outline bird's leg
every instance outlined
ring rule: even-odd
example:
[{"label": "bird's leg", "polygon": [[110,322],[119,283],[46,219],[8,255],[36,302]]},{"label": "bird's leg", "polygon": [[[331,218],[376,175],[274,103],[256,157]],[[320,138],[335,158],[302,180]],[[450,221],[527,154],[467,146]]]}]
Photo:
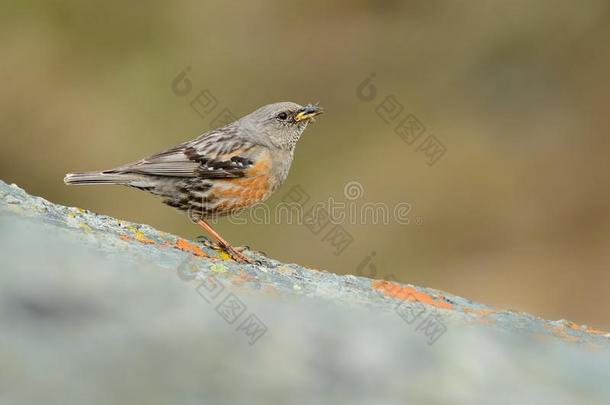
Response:
[{"label": "bird's leg", "polygon": [[219,246],[227,252],[236,262],[251,263],[255,262],[248,258],[240,252],[235,248],[214,230],[206,221],[202,220],[198,220],[196,223],[206,230],[213,238],[217,240]]}]

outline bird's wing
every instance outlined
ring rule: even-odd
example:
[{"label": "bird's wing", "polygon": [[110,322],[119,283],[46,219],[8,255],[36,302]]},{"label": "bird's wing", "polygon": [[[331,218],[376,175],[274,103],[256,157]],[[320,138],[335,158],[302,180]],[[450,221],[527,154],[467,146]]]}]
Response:
[{"label": "bird's wing", "polygon": [[105,173],[133,173],[147,175],[171,177],[229,178],[244,177],[248,168],[254,165],[253,156],[257,155],[256,149],[263,147],[237,137],[225,127],[220,130],[211,131],[194,140],[179,145],[171,149],[130,164],[109,171]]}]

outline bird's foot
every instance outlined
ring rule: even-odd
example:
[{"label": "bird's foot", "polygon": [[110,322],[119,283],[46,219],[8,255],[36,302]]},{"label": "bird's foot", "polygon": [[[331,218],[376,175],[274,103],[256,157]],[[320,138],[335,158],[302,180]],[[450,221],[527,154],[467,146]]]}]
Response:
[{"label": "bird's foot", "polygon": [[[255,264],[261,264],[261,261],[257,260],[251,259],[244,255],[243,252],[247,250],[251,250],[249,246],[238,246],[236,247],[219,242],[215,242],[204,236],[200,236],[196,238],[196,239],[207,247],[213,249],[213,250],[224,251],[234,260],[238,262],[244,263]],[[257,253],[266,256],[263,252],[254,251]]]},{"label": "bird's foot", "polygon": [[[214,250],[226,250],[221,243],[213,241],[205,236],[199,236],[195,239],[205,246]],[[246,251],[250,251],[262,256],[269,257],[265,252],[251,249],[251,247],[246,245],[244,246],[231,246],[234,250],[240,253]]]},{"label": "bird's foot", "polygon": [[235,248],[229,245],[224,245],[226,244],[219,243],[221,249],[228,253],[231,257],[231,258],[237,262],[243,263],[254,264],[260,264],[260,262],[250,258],[246,256],[242,253],[245,249],[241,251],[239,251]]}]

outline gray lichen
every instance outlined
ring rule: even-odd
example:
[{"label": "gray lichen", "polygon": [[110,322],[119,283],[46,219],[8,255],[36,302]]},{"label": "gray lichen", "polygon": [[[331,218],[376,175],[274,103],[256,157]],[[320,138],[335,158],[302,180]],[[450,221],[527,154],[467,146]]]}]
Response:
[{"label": "gray lichen", "polygon": [[156,403],[351,403],[609,403],[610,338],[604,332],[565,321],[547,321],[528,314],[502,311],[436,290],[309,269],[260,256],[263,265],[240,265],[201,244],[141,225],[51,203],[0,181],[0,239],[2,267],[0,274],[0,403],[131,403],[135,402]]}]

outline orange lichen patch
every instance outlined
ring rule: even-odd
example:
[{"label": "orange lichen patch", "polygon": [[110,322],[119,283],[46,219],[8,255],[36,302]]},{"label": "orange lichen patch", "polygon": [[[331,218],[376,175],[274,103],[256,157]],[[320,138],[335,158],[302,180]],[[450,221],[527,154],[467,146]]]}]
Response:
[{"label": "orange lichen patch", "polygon": [[562,330],[564,329],[560,326],[544,325],[544,328],[551,331],[555,333],[566,333]]},{"label": "orange lichen patch", "polygon": [[464,312],[472,314],[477,315],[472,321],[473,323],[480,324],[491,324],[496,321],[492,318],[488,317],[488,315],[498,312],[496,310],[486,309],[477,309],[466,307],[462,309]]},{"label": "orange lichen patch", "polygon": [[544,325],[545,328],[550,331],[556,336],[565,341],[572,342],[576,342],[581,340],[581,338],[577,336],[572,335],[566,332],[565,328],[560,326],[556,326]]},{"label": "orange lichen patch", "polygon": [[568,327],[575,330],[584,331],[587,333],[592,334],[603,336],[608,335],[608,332],[603,331],[592,327],[578,324],[574,322],[568,322]]},{"label": "orange lichen patch", "polygon": [[440,308],[446,309],[450,309],[454,306],[445,300],[442,296],[438,299],[428,294],[411,287],[403,286],[383,280],[374,280],[372,283],[372,288],[380,291],[384,293],[384,295],[404,300],[417,301]]},{"label": "orange lichen patch", "polygon": [[608,335],[608,333],[598,329],[591,327],[587,327],[586,330],[587,333],[598,335],[602,335],[603,336]]},{"label": "orange lichen patch", "polygon": [[137,231],[135,234],[135,239],[142,243],[149,244],[154,244],[155,242],[147,237],[146,236],[142,231]]},{"label": "orange lichen patch", "polygon": [[177,239],[175,244],[174,246],[179,249],[181,250],[190,252],[197,256],[205,257],[209,257],[200,247],[184,239]]},{"label": "orange lichen patch", "polygon": [[467,307],[463,309],[464,312],[478,315],[481,317],[485,317],[496,312],[495,310],[487,309],[473,309]]},{"label": "orange lichen patch", "polygon": [[574,322],[569,321],[563,326],[559,326],[555,327],[551,326],[544,326],[548,329],[551,330],[557,334],[566,335],[571,337],[575,336],[570,335],[566,332],[566,328],[577,331],[584,332],[591,334],[603,336],[607,335],[607,332],[588,326],[582,325]]}]

